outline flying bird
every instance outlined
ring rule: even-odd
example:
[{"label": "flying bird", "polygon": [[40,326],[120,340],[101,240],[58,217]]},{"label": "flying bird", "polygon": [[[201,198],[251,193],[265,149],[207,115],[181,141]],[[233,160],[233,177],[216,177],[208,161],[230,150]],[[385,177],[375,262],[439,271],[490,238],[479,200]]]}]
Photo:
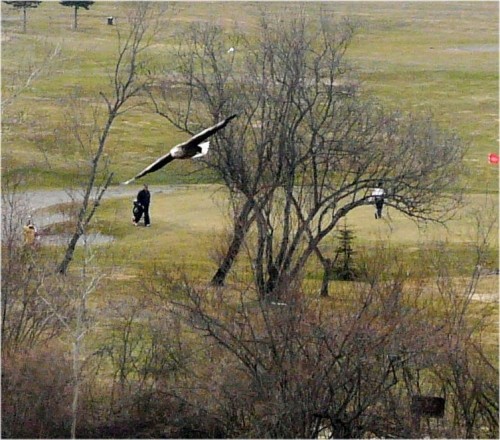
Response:
[{"label": "flying bird", "polygon": [[161,157],[147,167],[131,179],[123,183],[126,185],[142,177],[147,174],[157,171],[176,159],[186,159],[202,157],[207,154],[209,147],[209,141],[203,142],[208,138],[224,127],[233,119],[238,116],[236,114],[227,118],[213,126],[206,129],[195,135],[190,139],[173,147],[167,154]]}]

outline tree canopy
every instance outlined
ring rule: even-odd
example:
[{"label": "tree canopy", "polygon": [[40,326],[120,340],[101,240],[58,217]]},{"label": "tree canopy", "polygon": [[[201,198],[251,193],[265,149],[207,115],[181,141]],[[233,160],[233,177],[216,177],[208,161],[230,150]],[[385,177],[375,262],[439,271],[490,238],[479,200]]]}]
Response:
[{"label": "tree canopy", "polygon": [[[216,138],[206,165],[216,171],[233,196],[235,211],[234,237],[241,241],[253,221],[257,227],[257,241],[252,259],[259,291],[265,296],[297,277],[312,254],[320,255],[320,243],[349,212],[368,203],[372,189],[381,183],[387,195],[386,204],[418,221],[444,221],[453,210],[459,196],[454,187],[461,172],[465,147],[458,137],[440,129],[431,116],[410,114],[388,109],[364,93],[345,57],[356,28],[350,21],[337,22],[325,17],[315,19],[300,15],[275,19],[263,15],[257,40],[240,35],[228,37],[221,27],[211,24],[195,24],[179,41],[176,57],[179,66],[175,74],[166,73],[157,92],[156,107],[158,112],[179,127],[189,132],[234,113],[241,115],[237,121]],[[233,259],[239,248],[238,243],[228,249],[227,260]],[[178,94],[182,89],[186,98],[180,102],[172,93]]]},{"label": "tree canopy", "polygon": [[73,27],[76,31],[77,27],[77,23],[78,9],[80,8],[84,8],[85,10],[89,10],[89,9],[94,3],[94,1],[60,1],[61,5],[74,8],[74,23]]},{"label": "tree canopy", "polygon": [[4,1],[4,3],[12,6],[17,9],[23,9],[23,32],[26,32],[27,24],[27,9],[32,8],[36,8],[40,5],[41,1]]}]

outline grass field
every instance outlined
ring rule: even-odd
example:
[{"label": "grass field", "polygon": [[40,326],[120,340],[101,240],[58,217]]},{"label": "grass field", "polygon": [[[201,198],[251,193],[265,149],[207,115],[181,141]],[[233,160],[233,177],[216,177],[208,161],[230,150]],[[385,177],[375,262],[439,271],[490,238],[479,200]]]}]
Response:
[{"label": "grass field", "polygon": [[[379,240],[412,249],[422,243],[445,240],[455,247],[467,246],[472,238],[471,213],[484,211],[485,216],[498,216],[498,168],[487,163],[487,153],[498,150],[498,2],[321,2],[317,3],[287,3],[287,13],[303,7],[310,13],[348,17],[358,24],[358,32],[346,55],[363,83],[365,90],[390,106],[408,111],[430,110],[445,128],[457,132],[471,145],[466,158],[470,173],[462,178],[468,187],[470,203],[446,229],[437,226],[419,227],[399,214],[388,210],[386,219],[375,223],[371,207],[362,208],[348,216],[347,222],[354,230],[360,246],[371,246]],[[22,33],[22,14],[2,3],[2,91],[8,96],[33,64],[39,63],[58,45],[61,53],[3,112],[2,156],[4,174],[14,169],[23,170],[30,178],[28,186],[65,188],[78,174],[82,158],[60,135],[67,122],[69,96],[76,93],[89,103],[99,101],[99,91],[106,91],[117,48],[116,29],[125,21],[127,4],[116,2],[97,2],[87,11],[79,9],[78,31],[72,30],[73,10],[53,2],[43,2],[40,7],[28,11],[27,33]],[[193,173],[190,163],[175,163],[166,171],[155,173],[148,182],[152,185],[196,183],[205,185],[155,197],[152,211],[154,227],[148,230],[131,229],[129,223],[129,201],[117,200],[106,202],[99,214],[99,229],[111,232],[117,239],[106,252],[128,267],[155,261],[176,262],[197,266],[201,275],[214,266],[210,259],[214,242],[220,241],[229,225],[223,192],[213,192],[214,178],[205,172]],[[123,115],[114,125],[106,148],[117,181],[122,181],[164,152],[166,147],[184,139],[185,135],[175,130],[145,107],[139,107]],[[272,15],[283,12],[285,3],[217,2],[186,2],[176,4],[166,16],[155,46],[159,63],[172,63],[167,54],[174,34],[195,21],[213,21],[225,27],[229,34],[234,28],[251,34],[257,28],[257,20],[264,6]],[[487,197],[494,198],[491,215],[485,208]],[[114,16],[118,26],[107,26],[107,16]],[[493,247],[498,248],[498,235],[492,238]]]},{"label": "grass field", "polygon": [[[498,168],[487,164],[487,153],[498,150],[498,2],[322,2],[302,5],[298,3],[287,4],[287,12],[304,6],[310,14],[329,14],[339,17],[348,16],[358,23],[359,29],[347,56],[364,84],[365,90],[389,105],[408,111],[432,111],[435,117],[446,128],[457,132],[471,145],[466,159],[470,169],[470,175],[463,178],[471,192],[498,191]],[[115,2],[97,2],[87,11],[80,9],[78,31],[72,31],[72,10],[55,2],[44,2],[41,6],[28,12],[28,31],[23,35],[21,13],[2,3],[2,92],[7,96],[29,67],[38,63],[58,44],[61,51],[44,73],[7,108],[3,109],[3,123],[2,156],[5,167],[29,170],[34,179],[32,184],[41,187],[62,187],[72,180],[78,169],[78,153],[66,151],[64,139],[57,139],[56,132],[67,124],[68,96],[76,93],[90,102],[99,100],[98,93],[106,90],[117,47],[115,26],[106,26],[106,16],[114,16],[118,25],[125,20],[126,4]],[[144,107],[125,114],[114,126],[107,147],[118,181],[129,175],[131,171],[144,165],[164,151],[165,147],[183,139],[184,135],[174,130]],[[212,20],[226,27],[229,33],[233,28],[252,33],[263,4],[242,2],[211,3],[187,2],[176,4],[166,20],[155,46],[158,64],[173,62],[165,55],[171,46],[172,35],[194,21]],[[175,183],[214,182],[208,175],[184,176],[189,164],[173,167],[169,173],[152,177],[152,183]],[[277,2],[265,5],[271,13],[283,12],[284,3]]]},{"label": "grass field", "polygon": [[[354,261],[370,275],[355,282],[330,281],[330,296],[318,296],[324,271],[314,254],[308,261],[301,279],[304,295],[312,305],[308,312],[335,311],[341,326],[354,324],[364,314],[363,296],[375,292],[374,314],[379,300],[396,298],[387,313],[395,316],[416,316],[423,324],[425,334],[432,323],[442,320],[442,327],[452,329],[456,322],[446,322],[447,316],[459,316],[466,329],[474,325],[474,351],[477,341],[487,359],[479,360],[498,365],[499,167],[487,163],[487,154],[499,150],[499,2],[172,2],[153,49],[156,63],[172,65],[172,36],[196,21],[210,21],[224,26],[229,36],[236,28],[252,36],[263,8],[273,15],[303,8],[309,13],[351,17],[360,27],[346,57],[355,68],[366,94],[374,96],[387,106],[408,112],[430,111],[443,128],[457,133],[470,145],[466,157],[467,173],[460,177],[465,189],[464,204],[446,225],[418,224],[388,206],[381,220],[374,219],[374,206],[363,206],[350,212],[344,222],[354,233]],[[35,250],[18,246],[22,256],[35,257],[40,264],[34,271],[21,260],[20,266],[4,264],[10,270],[10,284],[20,285],[18,305],[24,315],[24,288],[28,292],[30,281],[21,280],[17,268],[29,275],[40,273],[40,284],[33,289],[36,301],[47,289],[49,302],[68,296],[75,304],[64,317],[73,326],[73,308],[82,313],[84,331],[67,327],[55,342],[65,360],[72,350],[75,378],[79,369],[95,386],[95,420],[135,421],[127,406],[140,394],[122,394],[125,385],[131,390],[150,373],[159,375],[159,395],[155,389],[148,401],[164,399],[162,385],[184,388],[183,379],[177,383],[177,367],[158,371],[147,369],[157,352],[148,353],[150,340],[158,338],[159,360],[178,357],[168,346],[177,344],[170,327],[189,314],[184,309],[173,312],[173,301],[187,302],[188,290],[178,287],[174,282],[185,277],[189,287],[199,291],[205,306],[230,323],[244,301],[249,310],[260,306],[251,265],[256,231],[251,230],[223,289],[209,286],[232,230],[231,214],[224,186],[205,170],[200,171],[190,161],[176,161],[143,181],[150,184],[152,228],[132,226],[132,196],[115,198],[108,195],[101,203],[90,226],[95,231],[114,237],[108,244],[78,246],[66,278],[53,273],[53,267],[62,261],[64,248],[43,244]],[[68,118],[80,113],[89,116],[89,104],[100,102],[99,92],[109,93],[109,76],[116,60],[117,31],[126,19],[127,2],[96,2],[88,11],[79,9],[78,31],[72,30],[73,9],[46,0],[38,8],[29,10],[27,32],[22,32],[22,13],[2,2],[2,102],[20,92],[8,105],[2,105],[2,178],[12,172],[26,176],[22,190],[52,188],[64,191],[76,183],[85,169],[84,154],[75,145]],[[105,150],[118,185],[165,152],[165,149],[188,137],[168,124],[147,106],[135,107],[114,122]],[[246,371],[227,355],[212,358],[212,340],[197,332],[197,320],[179,325],[179,347],[187,347],[189,382],[210,391],[207,402],[218,400],[215,376],[238,375]],[[380,326],[381,333],[415,340],[418,348],[420,322],[411,323],[410,330],[383,314],[367,315],[367,328]],[[27,375],[25,388],[15,387],[10,392],[28,402],[24,416],[31,423],[31,408],[51,407],[45,394],[19,393],[19,389],[38,389],[38,381]],[[466,295],[476,268],[478,243],[488,241],[486,257],[482,262],[482,276],[471,299]],[[323,240],[321,247],[327,257],[332,257],[339,243],[336,230]],[[224,394],[235,387],[235,403],[245,401],[253,393],[237,388],[238,380],[224,382]],[[28,348],[21,356],[43,377],[47,373]],[[51,225],[53,232],[73,232],[74,220]],[[45,214],[71,212],[71,205],[46,206]],[[27,88],[22,87],[35,66],[45,67]],[[58,367],[58,353],[49,352],[55,376],[65,377]],[[423,390],[433,390],[437,378],[423,378]],[[123,380],[117,369],[123,343],[123,371],[130,367]],[[58,47],[60,51],[47,66],[43,60]],[[15,377],[26,375],[16,364],[12,365]],[[94,276],[99,280],[96,290],[87,290]],[[16,314],[8,315],[15,327],[21,327]],[[114,16],[118,26],[107,26],[107,16]],[[35,301],[36,316],[45,309]],[[128,187],[139,191],[142,180]],[[452,413],[459,425],[463,414]],[[34,348],[51,349],[45,342]],[[338,324],[323,319],[325,327]],[[78,96],[80,107],[71,107]],[[47,419],[58,419],[48,410]],[[429,347],[429,353],[444,346]],[[176,419],[182,411],[171,411]],[[107,410],[109,387],[111,404]],[[8,251],[3,262],[9,263]]]},{"label": "grass field", "polygon": [[[117,239],[112,243],[104,246],[105,264],[114,267],[122,267],[125,274],[135,267],[145,267],[157,264],[166,267],[183,267],[205,282],[209,281],[216,267],[214,256],[217,249],[231,230],[231,226],[225,194],[221,187],[214,185],[187,185],[167,194],[153,192],[151,214],[152,228],[134,227],[131,223],[131,204],[129,199],[117,199],[104,202],[96,223],[101,232],[112,235]],[[450,254],[456,256],[459,274],[461,265],[468,267],[473,256],[473,247],[478,241],[477,217],[482,222],[481,228],[494,224],[488,239],[491,252],[490,270],[495,267],[495,256],[498,250],[498,198],[494,195],[489,196],[474,194],[466,197],[464,206],[446,226],[436,224],[420,225],[390,208],[386,208],[384,220],[374,220],[372,206],[361,207],[349,214],[346,221],[355,234],[355,249],[361,254],[380,244],[402,249],[410,262],[423,249],[432,249],[446,244]],[[333,249],[337,245],[333,234],[323,242],[328,249]]]},{"label": "grass field", "polygon": [[[498,168],[487,163],[487,153],[498,150],[498,4],[494,2],[324,2],[304,4],[287,3],[287,12],[303,7],[311,14],[323,14],[350,18],[358,24],[358,32],[346,55],[362,81],[365,90],[390,106],[408,111],[431,111],[444,128],[457,132],[471,145],[466,159],[470,172],[462,177],[469,190],[469,202],[447,229],[440,226],[419,227],[398,213],[388,210],[386,219],[375,223],[371,207],[361,208],[348,216],[347,223],[354,229],[360,247],[369,247],[380,241],[414,250],[423,243],[446,240],[454,249],[467,248],[473,236],[472,213],[484,212],[485,217],[498,214]],[[78,31],[72,30],[72,10],[53,2],[44,2],[41,6],[28,12],[28,31],[22,34],[21,13],[2,3],[2,91],[8,97],[32,65],[39,63],[58,45],[61,53],[3,112],[2,156],[4,174],[16,168],[30,175],[29,186],[65,188],[78,174],[82,157],[61,135],[67,123],[69,96],[75,93],[89,103],[99,101],[99,91],[106,91],[117,48],[116,27],[106,25],[108,16],[114,16],[119,27],[125,19],[127,4],[115,2],[97,2],[87,11],[80,9]],[[214,193],[214,178],[205,172],[195,173],[189,163],[175,163],[168,171],[156,173],[149,179],[149,184],[199,184],[171,194],[155,196],[152,212],[154,228],[137,230],[130,227],[130,200],[107,201],[98,215],[98,228],[118,238],[106,251],[107,258],[128,267],[147,265],[150,261],[191,266],[204,278],[214,268],[213,245],[222,239],[229,225],[223,192]],[[145,107],[139,107],[123,115],[114,125],[106,148],[117,181],[122,181],[164,152],[166,147],[184,139],[185,135],[175,130]],[[231,2],[221,3],[187,2],[177,4],[166,17],[155,48],[159,63],[172,63],[167,54],[174,34],[195,21],[213,21],[224,26],[229,33],[234,29],[251,33],[256,29],[259,14],[264,5],[271,14],[283,13],[284,3],[276,2],[267,4]],[[485,210],[487,197],[493,198],[491,211]],[[491,240],[497,250],[498,238],[496,234]]]}]

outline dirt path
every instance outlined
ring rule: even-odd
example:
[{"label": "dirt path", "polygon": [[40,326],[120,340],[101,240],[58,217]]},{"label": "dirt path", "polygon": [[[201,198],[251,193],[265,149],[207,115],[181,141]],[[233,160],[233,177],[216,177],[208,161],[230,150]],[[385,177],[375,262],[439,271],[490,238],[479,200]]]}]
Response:
[{"label": "dirt path", "polygon": [[[61,204],[81,201],[84,194],[76,192],[71,193],[65,190],[31,190],[22,194],[22,203],[25,208],[26,212],[29,212],[38,228],[41,229],[55,223],[62,222],[69,219],[61,213],[51,213],[47,212],[48,208]],[[115,198],[128,198],[132,201],[142,187],[142,185],[127,186],[123,185],[119,185],[108,188],[103,197],[103,201]],[[41,236],[40,239],[44,244],[55,245],[65,245],[70,240],[70,235],[66,234],[56,235]],[[99,233],[91,233],[85,238],[89,244],[100,244],[109,243],[115,239],[111,236],[106,235]],[[155,194],[163,194],[173,192],[179,189],[182,186],[169,185],[149,187],[153,198]],[[2,209],[9,209],[2,205]],[[78,243],[81,244],[82,240]]]},{"label": "dirt path", "polygon": [[[74,201],[81,201],[84,196],[80,193],[69,193],[65,190],[36,190],[32,191],[28,191],[23,194],[24,202],[31,213],[37,225],[43,227],[56,222],[61,221],[61,214],[50,214],[43,212],[49,208],[59,204],[70,203]],[[113,187],[108,188],[103,197],[103,200],[115,198],[129,197],[132,201],[142,187],[137,185],[133,186],[118,185]],[[174,192],[180,187],[172,185],[165,185],[163,186],[157,186],[150,188],[152,196],[155,194]]]},{"label": "dirt path", "polygon": [[[28,191],[23,194],[30,208],[34,211],[63,203],[69,203],[75,200],[82,200],[82,194],[75,193],[70,195],[66,190],[59,189],[57,190],[40,190]],[[134,186],[119,185],[108,188],[103,197],[103,199],[107,199],[125,197],[134,197],[142,187],[137,185]],[[152,194],[159,193],[168,193],[177,190],[179,187],[175,185],[164,185],[149,188]]]}]

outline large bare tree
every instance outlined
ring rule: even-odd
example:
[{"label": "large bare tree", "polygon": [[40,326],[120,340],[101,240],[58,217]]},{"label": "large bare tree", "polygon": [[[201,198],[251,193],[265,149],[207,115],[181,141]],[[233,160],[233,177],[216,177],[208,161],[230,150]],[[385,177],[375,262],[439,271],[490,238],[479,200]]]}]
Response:
[{"label": "large bare tree", "polygon": [[[418,221],[444,221],[458,197],[452,192],[460,174],[464,147],[456,136],[443,133],[430,117],[387,111],[378,103],[364,95],[345,59],[345,53],[352,39],[354,27],[349,21],[336,22],[324,17],[314,21],[301,12],[292,17],[275,19],[263,13],[257,39],[247,39],[242,35],[230,40],[220,27],[213,25],[196,25],[183,36],[177,52],[178,67],[176,72],[165,75],[154,100],[157,111],[179,127],[189,132],[199,124],[213,122],[228,114],[241,114],[236,123],[217,137],[206,162],[223,180],[235,201],[233,239],[212,282],[221,285],[253,221],[257,228],[257,243],[251,248],[257,286],[262,296],[274,292],[300,274],[311,255],[316,254],[327,270],[328,259],[321,252],[320,243],[350,211],[368,203],[371,190],[381,182],[387,194],[386,204]],[[182,102],[178,99],[180,91],[184,94]]]},{"label": "large bare tree", "polygon": [[91,109],[93,118],[89,131],[85,132],[83,123],[78,112],[72,112],[70,118],[76,142],[82,150],[87,152],[89,166],[85,173],[80,197],[75,229],[67,246],[65,254],[58,268],[59,273],[65,274],[73,257],[78,240],[86,231],[97,209],[104,194],[111,182],[113,175],[109,166],[109,160],[105,152],[105,148],[112,126],[117,118],[138,104],[132,99],[139,96],[149,81],[147,77],[141,75],[141,66],[144,61],[143,56],[146,50],[150,46],[158,24],[158,11],[150,3],[137,3],[135,8],[129,9],[127,29],[123,33],[117,28],[118,44],[118,52],[113,70],[110,74],[111,92],[101,92],[100,94],[104,102],[104,118],[102,118],[102,106]]}]

